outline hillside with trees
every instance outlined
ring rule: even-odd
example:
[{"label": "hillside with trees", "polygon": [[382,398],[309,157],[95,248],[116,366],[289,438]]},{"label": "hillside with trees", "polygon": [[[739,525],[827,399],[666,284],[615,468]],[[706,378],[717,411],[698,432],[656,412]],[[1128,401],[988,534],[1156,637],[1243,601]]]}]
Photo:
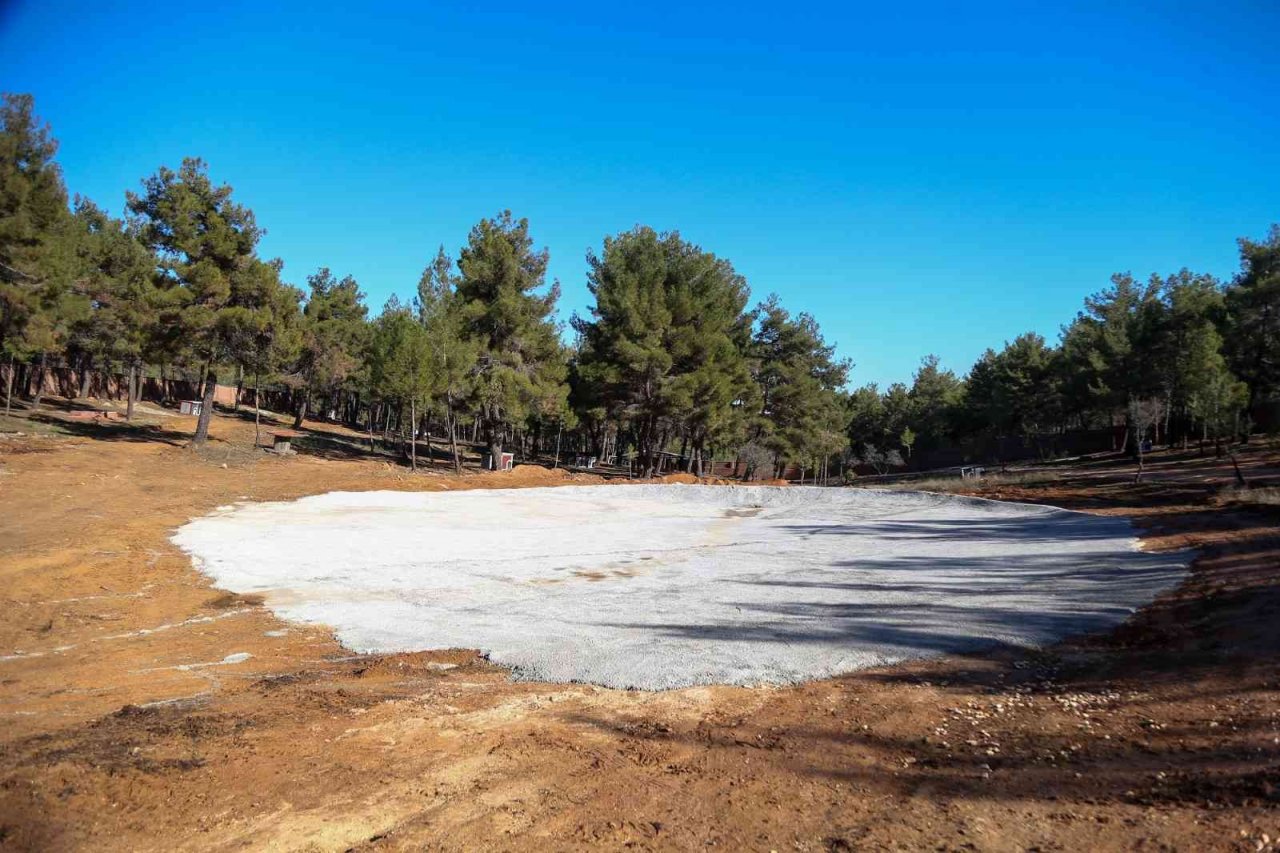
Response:
[{"label": "hillside with trees", "polygon": [[250,207],[194,157],[156,171],[125,197],[123,220],[67,190],[56,159],[57,143],[28,95],[6,95],[0,111],[0,337],[6,413],[19,401],[32,411],[46,406],[53,373],[71,371],[76,379],[66,398],[110,395],[127,401],[127,418],[146,389],[170,404],[175,383],[204,406],[190,444],[206,441],[217,384],[236,386],[236,401],[289,414],[297,428],[308,418],[340,422],[367,435],[370,447],[399,454],[416,469],[421,440],[461,470],[464,445],[555,463],[586,456],[643,476],[674,470],[764,478],[787,476],[826,482],[854,470],[867,473],[1110,450],[1139,454],[1148,444],[1222,449],[1280,424],[1280,227],[1239,242],[1241,267],[1229,282],[1186,269],[1141,280],[1124,272],[1089,297],[1053,343],[1030,331],[987,351],[960,376],[927,354],[909,383],[848,388],[850,365],[823,336],[819,317],[791,313],[774,294],[754,303],[749,284],[730,261],[673,233],[642,226],[606,238],[588,258],[587,284],[594,301],[586,316],[558,319],[559,282],[547,281],[548,252],[538,246],[529,222],[506,210],[476,223],[452,259],[443,247],[428,253],[411,303],[394,298],[372,315],[357,280],[324,267],[306,276],[304,288],[285,281],[283,262],[258,255],[261,230]]}]

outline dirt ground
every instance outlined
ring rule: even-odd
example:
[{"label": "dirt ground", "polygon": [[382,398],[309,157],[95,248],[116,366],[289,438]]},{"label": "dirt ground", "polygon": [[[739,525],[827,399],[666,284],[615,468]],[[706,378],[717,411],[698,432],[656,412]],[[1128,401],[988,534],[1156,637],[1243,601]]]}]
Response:
[{"label": "dirt ground", "polygon": [[[251,450],[252,421],[215,417],[213,443],[200,455],[184,449],[193,419],[167,416],[146,429],[78,421],[57,425],[57,435],[0,437],[0,848],[18,850],[305,849],[328,850],[640,849],[823,850],[885,849],[1268,850],[1280,843],[1280,513],[1218,502],[1231,468],[1209,456],[1155,454],[1148,483],[1133,487],[1131,466],[1102,462],[1066,468],[1050,484],[995,487],[986,495],[1139,518],[1146,548],[1199,548],[1189,581],[1108,636],[1086,637],[1038,652],[1006,648],[779,688],[699,688],[660,693],[613,691],[585,685],[512,683],[505,672],[468,651],[353,657],[324,628],[283,624],[252,599],[214,590],[167,538],[184,521],[232,501],[289,498],[337,489],[446,489],[592,482],[595,478],[529,468],[493,475],[416,474],[355,452],[336,428],[313,425],[319,450],[283,460]],[[1280,452],[1257,443],[1240,457],[1246,476],[1275,483]]]}]

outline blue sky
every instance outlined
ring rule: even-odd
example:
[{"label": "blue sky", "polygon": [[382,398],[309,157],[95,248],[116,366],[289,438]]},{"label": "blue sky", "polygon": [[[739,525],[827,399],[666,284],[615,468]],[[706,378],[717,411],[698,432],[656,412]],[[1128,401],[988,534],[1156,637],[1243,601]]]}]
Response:
[{"label": "blue sky", "polygon": [[527,218],[563,288],[561,318],[588,307],[584,255],[606,235],[641,223],[672,230],[734,262],[759,299],[775,291],[793,311],[810,311],[855,366],[852,383],[906,381],[926,352],[962,374],[984,349],[1031,329],[1054,339],[1086,294],[1104,287],[1112,271],[1170,272],[1184,266],[1228,277],[1237,267],[1234,240],[1280,222],[1280,53],[1280,5],[1273,2],[1129,3],[651,5],[529,3],[362,5],[213,3],[183,11],[170,4],[0,2],[0,89],[34,92],[40,113],[53,125],[69,187],[119,213],[125,192],[161,165],[200,155],[268,230],[261,253],[284,259],[286,278],[300,284],[319,265],[357,276],[376,310],[392,292],[407,296],[439,243],[455,255],[471,224],[506,207]]}]

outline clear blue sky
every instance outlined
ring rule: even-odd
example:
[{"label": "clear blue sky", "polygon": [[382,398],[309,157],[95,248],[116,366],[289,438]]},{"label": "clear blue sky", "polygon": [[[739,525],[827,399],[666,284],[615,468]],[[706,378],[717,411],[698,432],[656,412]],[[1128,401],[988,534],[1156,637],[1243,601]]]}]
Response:
[{"label": "clear blue sky", "polygon": [[355,3],[137,4],[0,1],[0,88],[32,92],[59,139],[68,185],[116,211],[141,178],[188,155],[201,155],[268,229],[262,254],[284,258],[286,278],[299,284],[319,265],[357,276],[375,310],[394,292],[406,297],[439,243],[455,255],[471,224],[506,207],[527,218],[563,286],[562,319],[587,307],[584,254],[604,236],[640,223],[673,230],[736,263],[759,299],[774,290],[792,310],[807,310],[856,365],[852,382],[908,380],[923,353],[934,352],[961,374],[985,348],[1032,329],[1050,337],[1114,271],[1167,273],[1183,266],[1227,276],[1237,268],[1234,239],[1280,221],[1280,5],[1275,2],[788,4],[640,8],[640,4],[422,3],[368,12]]}]

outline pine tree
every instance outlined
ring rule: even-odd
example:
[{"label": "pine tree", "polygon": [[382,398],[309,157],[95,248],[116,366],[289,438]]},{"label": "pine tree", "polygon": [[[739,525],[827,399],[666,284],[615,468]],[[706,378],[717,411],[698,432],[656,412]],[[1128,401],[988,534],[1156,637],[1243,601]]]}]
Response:
[{"label": "pine tree", "polygon": [[462,463],[457,441],[457,405],[472,391],[478,352],[475,339],[467,335],[461,312],[462,303],[456,293],[456,277],[453,272],[453,263],[441,246],[436,256],[420,277],[415,305],[420,323],[426,331],[433,355],[435,386],[432,390],[430,404],[443,413],[455,472],[461,472]]},{"label": "pine tree", "polygon": [[523,423],[532,413],[557,411],[566,398],[566,360],[553,316],[560,289],[557,282],[546,288],[547,251],[534,251],[526,219],[515,220],[508,210],[493,219],[482,219],[470,232],[467,245],[461,250],[456,290],[457,308],[462,340],[475,348],[477,360],[469,399],[477,411],[486,444],[494,464],[498,464],[507,435],[515,424]]},{"label": "pine tree", "polygon": [[85,366],[95,365],[101,370],[120,364],[127,373],[127,420],[132,420],[144,363],[151,353],[156,327],[158,301],[155,286],[156,259],[140,242],[125,222],[112,218],[87,199],[77,199],[75,215],[78,231],[80,264],[83,268],[83,289],[90,301],[91,311],[72,329],[73,344],[86,355]]},{"label": "pine tree", "polygon": [[639,227],[605,240],[601,254],[588,254],[588,288],[596,300],[591,312],[594,320],[573,319],[581,340],[577,369],[582,389],[577,401],[588,420],[605,421],[627,419],[638,436],[642,469],[649,473],[655,464],[660,420],[669,414],[668,386],[675,363],[670,344],[673,315],[668,300],[668,247],[654,229]]},{"label": "pine tree", "polygon": [[370,375],[373,388],[382,400],[409,407],[408,434],[408,454],[412,468],[416,471],[418,414],[422,407],[428,403],[438,382],[436,367],[427,331],[409,309],[393,298],[373,324],[370,346]]},{"label": "pine tree", "polygon": [[1165,306],[1155,352],[1151,356],[1157,364],[1166,403],[1166,416],[1180,433],[1184,446],[1189,439],[1193,419],[1192,396],[1202,396],[1209,376],[1226,365],[1221,353],[1223,342],[1219,329],[1225,322],[1225,301],[1221,286],[1213,276],[1196,274],[1184,269],[1162,282],[1161,297]]},{"label": "pine tree", "polygon": [[849,395],[845,402],[846,431],[850,446],[855,456],[860,458],[869,447],[884,447],[888,429],[884,400],[876,384],[872,383],[856,389]]},{"label": "pine tree", "polygon": [[431,325],[432,321],[447,311],[456,287],[456,277],[453,271],[453,262],[441,245],[436,256],[424,270],[419,279],[414,305],[420,322],[425,326]]},{"label": "pine tree", "polygon": [[349,275],[339,280],[325,267],[308,277],[309,295],[302,315],[300,356],[296,373],[300,392],[295,412],[294,429],[300,429],[311,401],[317,397],[325,404],[344,387],[359,368],[365,345],[367,308],[363,303],[363,296],[355,279]]},{"label": "pine tree", "polygon": [[1121,412],[1130,428],[1126,430],[1126,445],[1132,431],[1129,414],[1135,401],[1159,394],[1159,365],[1155,356],[1164,307],[1159,298],[1161,283],[1157,277],[1141,285],[1128,273],[1112,276],[1112,287],[1085,299],[1085,309],[1064,332],[1062,345],[1066,395],[1079,401],[1077,410],[1092,409],[1111,414]]},{"label": "pine tree", "polygon": [[1251,410],[1263,398],[1280,390],[1280,225],[1272,225],[1268,235],[1260,241],[1243,238],[1239,240],[1241,270],[1227,291],[1230,326],[1230,364],[1248,387],[1247,407]]},{"label": "pine tree", "polygon": [[[962,394],[962,384],[952,371],[942,368],[938,356],[930,354],[923,359],[913,378],[913,383],[909,392],[911,413],[909,426],[911,426],[916,439],[912,444],[918,444],[921,450],[929,450],[941,446],[951,438],[956,411]],[[907,446],[908,457],[912,449]]]},{"label": "pine tree", "polygon": [[245,374],[252,378],[254,391],[255,426],[254,447],[261,445],[261,387],[263,379],[293,368],[299,359],[304,344],[304,332],[300,308],[303,292],[279,279],[283,264],[277,260],[270,262],[254,261],[254,267],[260,291],[250,307],[238,307],[230,310],[228,327],[229,347],[234,360]]},{"label": "pine tree", "polygon": [[743,311],[750,293],[744,280],[727,262],[681,239],[678,233],[661,234],[642,226],[605,240],[602,253],[589,255],[589,287],[595,298],[591,320],[574,320],[582,341],[577,367],[583,384],[593,390],[579,399],[591,406],[588,416],[627,419],[635,436],[641,472],[646,476],[654,474],[663,434],[678,429],[692,448],[691,460],[704,461],[708,448],[716,444],[735,444],[743,439],[753,387],[745,356],[749,343],[750,319]]},{"label": "pine tree", "polygon": [[757,439],[772,449],[777,459],[807,466],[811,461],[826,459],[844,446],[845,417],[839,393],[846,381],[851,364],[834,356],[835,346],[826,344],[815,318],[803,313],[793,318],[781,305],[777,295],[773,295],[756,308],[757,328],[751,349],[762,403]]},{"label": "pine tree", "polygon": [[1029,440],[1059,422],[1062,416],[1057,351],[1046,345],[1043,337],[1035,333],[1025,333],[1003,347],[999,354],[989,348],[973,366],[966,380],[962,400],[957,407],[956,432],[995,438],[1016,435]]},{"label": "pine tree", "polygon": [[61,172],[54,159],[58,147],[49,130],[34,114],[34,100],[30,94],[5,94],[0,109],[0,349],[9,361],[6,411],[10,404],[16,360],[39,356],[35,400],[38,407],[48,355],[61,351],[73,326],[88,312],[88,301],[77,288],[76,230],[71,218]]},{"label": "pine tree", "polygon": [[168,346],[196,361],[205,377],[203,405],[191,446],[200,447],[207,440],[217,379],[216,366],[233,356],[238,324],[249,313],[266,305],[271,292],[255,250],[261,233],[249,208],[234,203],[230,185],[215,186],[209,179],[204,161],[187,157],[177,172],[162,166],[155,175],[144,180],[142,194],[127,193],[127,206],[137,220],[141,240],[158,256],[160,272],[157,284],[162,293],[161,325],[168,331]]},{"label": "pine tree", "polygon": [[886,451],[899,448],[902,432],[913,423],[916,411],[908,387],[903,383],[899,382],[890,384],[883,396],[884,424],[884,435],[879,447]]},{"label": "pine tree", "polygon": [[735,446],[743,440],[749,416],[757,410],[756,388],[749,371],[747,353],[750,347],[751,319],[745,310],[750,294],[745,278],[738,274],[728,261],[687,242],[675,234],[668,235],[669,303],[673,319],[668,340],[673,358],[673,374],[666,394],[672,417],[689,438],[694,472],[700,476],[714,446]]}]

